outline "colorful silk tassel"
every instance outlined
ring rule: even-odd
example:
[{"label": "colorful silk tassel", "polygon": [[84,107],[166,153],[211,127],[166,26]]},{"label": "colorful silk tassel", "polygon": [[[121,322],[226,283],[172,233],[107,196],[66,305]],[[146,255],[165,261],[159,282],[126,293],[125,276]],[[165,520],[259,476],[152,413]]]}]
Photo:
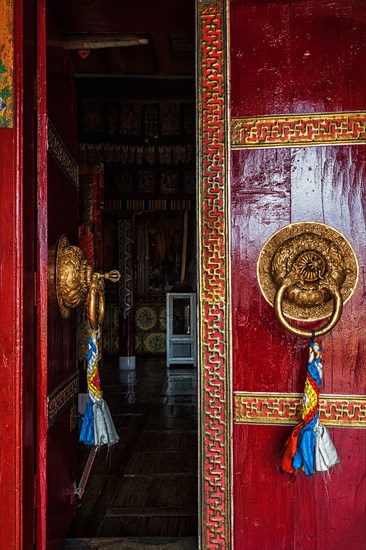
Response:
[{"label": "colorful silk tassel", "polygon": [[329,470],[333,466],[340,462],[336,450],[326,427],[319,422],[319,415],[318,411],[319,401],[319,394],[322,382],[321,346],[314,342],[314,336],[310,340],[308,370],[305,385],[302,413],[302,420],[294,429],[287,441],[281,464],[282,470],[292,474],[296,470],[303,469],[305,475],[312,475],[316,472],[324,472]]},{"label": "colorful silk tassel", "polygon": [[102,393],[100,385],[98,362],[98,354],[97,339],[99,336],[99,331],[94,331],[89,340],[89,345],[87,357],[87,378],[89,399],[84,416],[80,434],[80,442],[92,446],[113,445],[118,442],[119,438],[117,433],[107,404],[102,397]]}]

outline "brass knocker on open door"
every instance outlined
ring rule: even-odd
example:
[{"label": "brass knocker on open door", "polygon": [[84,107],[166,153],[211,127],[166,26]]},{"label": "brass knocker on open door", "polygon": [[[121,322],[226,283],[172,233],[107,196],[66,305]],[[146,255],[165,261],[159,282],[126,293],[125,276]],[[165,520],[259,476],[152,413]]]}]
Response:
[{"label": "brass knocker on open door", "polygon": [[68,318],[72,309],[85,303],[86,305],[88,320],[92,330],[96,330],[103,324],[105,304],[105,280],[107,279],[113,282],[118,282],[120,278],[120,273],[115,270],[102,274],[94,271],[85,258],[81,249],[76,246],[71,246],[66,235],[62,235],[58,243],[56,250],[55,283],[57,300],[62,318]]},{"label": "brass knocker on open door", "polygon": [[358,280],[358,262],[352,246],[340,232],[330,226],[316,222],[300,222],[286,226],[271,236],[261,250],[257,265],[257,276],[263,296],[274,308],[280,322],[286,330],[298,336],[311,338],[313,330],[301,328],[291,323],[289,319],[301,321],[316,321],[329,318],[324,325],[314,331],[315,336],[321,336],[333,329],[341,317],[343,305],[353,294]]}]

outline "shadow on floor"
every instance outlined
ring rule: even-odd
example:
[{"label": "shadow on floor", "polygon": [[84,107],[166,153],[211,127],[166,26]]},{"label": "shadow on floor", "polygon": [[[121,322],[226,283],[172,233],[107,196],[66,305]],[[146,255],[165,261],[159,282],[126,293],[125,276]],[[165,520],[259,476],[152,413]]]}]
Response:
[{"label": "shadow on floor", "polygon": [[[135,371],[118,371],[118,358],[105,359],[100,371],[104,397],[109,406],[120,440],[108,453],[103,449],[95,459],[85,493],[77,505],[75,518],[68,536],[66,549],[83,548],[143,549],[158,548],[176,550],[196,549],[198,528],[197,433],[197,370],[191,367],[166,368],[164,359],[139,360]],[[81,451],[82,456],[80,476],[90,450],[84,447]]]}]

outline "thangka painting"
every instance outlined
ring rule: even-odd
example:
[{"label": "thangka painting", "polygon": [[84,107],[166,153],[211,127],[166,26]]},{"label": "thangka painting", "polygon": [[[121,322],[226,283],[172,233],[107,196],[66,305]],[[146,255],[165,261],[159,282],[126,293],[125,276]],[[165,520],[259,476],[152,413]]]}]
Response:
[{"label": "thangka painting", "polygon": [[162,103],[160,106],[160,112],[161,136],[177,136],[181,134],[180,108],[180,104],[170,103]]},{"label": "thangka painting", "polygon": [[13,0],[0,0],[0,127],[4,127],[9,128],[13,127]]}]

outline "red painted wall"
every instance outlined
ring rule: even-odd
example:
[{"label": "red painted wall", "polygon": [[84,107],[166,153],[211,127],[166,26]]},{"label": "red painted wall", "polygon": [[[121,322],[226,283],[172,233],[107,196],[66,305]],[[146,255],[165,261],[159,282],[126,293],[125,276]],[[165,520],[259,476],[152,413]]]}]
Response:
[{"label": "red painted wall", "polygon": [[[362,274],[366,261],[365,176],[366,146],[264,149],[233,151],[231,159],[233,378],[233,391],[303,392],[306,372],[307,341],[289,335],[280,327],[273,310],[261,296],[256,277],[256,264],[260,249],[273,232],[289,223],[304,220],[320,221],[336,227],[350,239],[357,253]],[[366,87],[366,7],[356,1],[305,1],[284,2],[231,0],[230,5],[231,77],[231,116],[258,116],[276,114],[347,111],[365,109]],[[237,549],[263,550],[270,549],[332,550],[347,541],[347,548],[357,550],[366,545],[365,504],[366,434],[364,430],[340,428],[330,430],[341,459],[341,466],[334,469],[329,480],[319,475],[307,480],[301,473],[294,477],[280,473],[279,466],[284,442],[291,431],[289,427],[238,425],[234,425],[234,542]],[[324,371],[323,393],[364,394],[366,385],[364,281],[361,277],[356,293],[346,306],[340,323],[332,333],[322,338]]]}]

